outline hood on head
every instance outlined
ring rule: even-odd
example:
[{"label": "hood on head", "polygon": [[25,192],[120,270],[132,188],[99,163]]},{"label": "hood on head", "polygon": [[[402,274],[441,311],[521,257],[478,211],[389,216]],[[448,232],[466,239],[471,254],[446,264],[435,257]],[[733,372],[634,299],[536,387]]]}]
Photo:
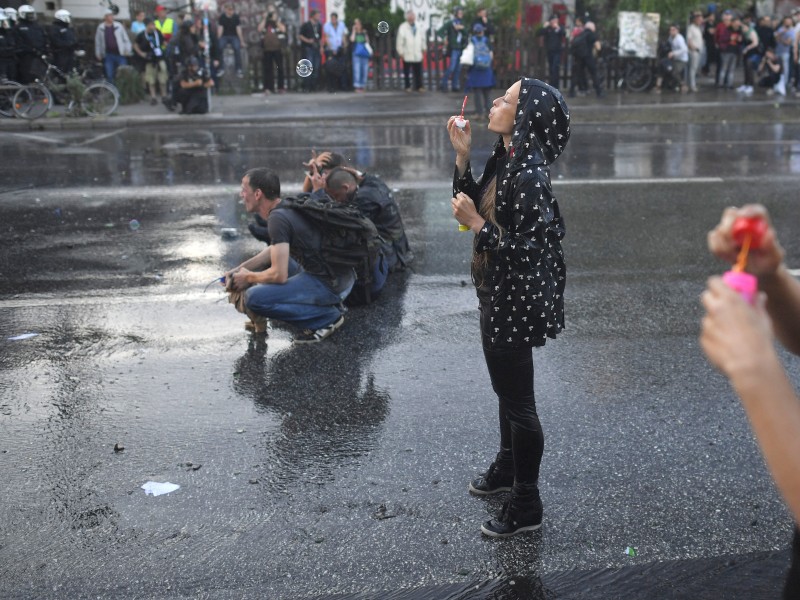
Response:
[{"label": "hood on head", "polygon": [[510,162],[512,170],[523,163],[548,165],[555,161],[563,152],[570,135],[570,121],[569,110],[560,92],[551,86],[537,79],[523,78],[521,82],[518,105],[511,142]]}]

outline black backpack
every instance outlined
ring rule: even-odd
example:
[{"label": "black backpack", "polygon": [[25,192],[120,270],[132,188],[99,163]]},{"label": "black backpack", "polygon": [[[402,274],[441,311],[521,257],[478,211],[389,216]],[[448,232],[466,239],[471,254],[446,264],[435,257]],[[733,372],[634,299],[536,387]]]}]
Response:
[{"label": "black backpack", "polygon": [[315,198],[305,193],[297,197],[284,197],[278,207],[299,211],[322,232],[322,245],[319,258],[329,267],[339,267],[354,268],[358,283],[363,285],[368,290],[373,280],[373,270],[378,261],[382,241],[373,222],[362,214],[355,206],[339,203],[326,198]]}]

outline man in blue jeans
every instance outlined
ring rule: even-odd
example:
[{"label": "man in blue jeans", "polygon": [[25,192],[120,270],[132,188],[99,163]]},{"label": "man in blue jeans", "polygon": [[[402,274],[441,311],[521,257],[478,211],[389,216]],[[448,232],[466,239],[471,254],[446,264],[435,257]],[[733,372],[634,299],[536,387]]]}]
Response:
[{"label": "man in blue jeans", "polygon": [[243,77],[242,64],[241,49],[244,43],[240,16],[234,12],[234,7],[232,3],[226,3],[224,7],[224,13],[218,18],[217,37],[219,41],[220,54],[224,54],[225,49],[228,45],[232,46],[234,52],[235,68],[239,78]]},{"label": "man in blue jeans", "polygon": [[248,212],[257,214],[266,221],[270,244],[258,254],[224,275],[231,302],[252,320],[244,326],[258,333],[266,333],[266,319],[271,318],[286,322],[302,330],[294,338],[294,343],[314,343],[325,339],[344,323],[342,303],[350,292],[355,282],[354,270],[327,264],[321,255],[322,232],[299,211],[281,207],[280,184],[278,176],[264,167],[248,170],[242,178],[240,195]]},{"label": "man in blue jeans", "polygon": [[464,9],[460,6],[455,8],[453,18],[445,23],[437,32],[439,35],[444,37],[450,59],[448,67],[444,74],[440,84],[440,90],[444,92],[448,92],[448,82],[451,82],[451,88],[453,92],[460,91],[460,84],[461,68],[460,61],[461,55],[468,42],[468,33],[463,22]]}]

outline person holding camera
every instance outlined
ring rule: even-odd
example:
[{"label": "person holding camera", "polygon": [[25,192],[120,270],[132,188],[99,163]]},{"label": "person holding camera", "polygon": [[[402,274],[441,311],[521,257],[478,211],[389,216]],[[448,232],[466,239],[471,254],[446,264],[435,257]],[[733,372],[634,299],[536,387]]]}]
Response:
[{"label": "person holding camera", "polygon": [[137,35],[133,48],[135,53],[141,58],[144,65],[144,76],[146,85],[151,98],[151,105],[158,104],[156,88],[162,100],[166,95],[167,89],[168,70],[163,50],[163,38],[152,19],[144,19],[145,30]]},{"label": "person holding camera", "polygon": [[209,111],[208,96],[208,89],[214,87],[214,82],[200,66],[199,58],[192,56],[187,61],[179,82],[179,88],[176,94],[176,101],[181,104],[182,109],[180,114],[205,114]]},{"label": "person holding camera", "polygon": [[287,39],[287,33],[286,26],[271,6],[256,29],[262,36],[263,53],[262,58],[263,80],[263,89],[265,96],[276,92],[275,83],[275,72],[277,68],[277,90],[280,94],[285,92],[285,79],[283,55],[283,49],[286,45]]}]

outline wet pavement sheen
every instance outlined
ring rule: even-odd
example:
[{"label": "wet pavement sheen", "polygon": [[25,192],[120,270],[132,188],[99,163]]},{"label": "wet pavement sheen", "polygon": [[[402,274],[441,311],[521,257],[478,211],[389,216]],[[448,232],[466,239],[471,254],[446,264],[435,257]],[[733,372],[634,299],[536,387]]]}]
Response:
[{"label": "wet pavement sheen", "polygon": [[[476,302],[468,271],[470,236],[458,232],[449,210],[452,151],[441,126],[423,121],[413,127],[391,122],[298,127],[221,125],[192,129],[5,132],[0,161],[17,166],[0,174],[0,347],[0,596],[11,598],[662,598],[718,598],[733,588],[750,598],[776,598],[788,560],[791,520],[772,484],[735,395],[703,359],[697,341],[701,313],[698,298],[707,276],[724,270],[705,250],[705,235],[725,206],[758,199],[770,205],[791,267],[800,264],[796,179],[800,164],[798,124],[576,124],[569,150],[553,169],[554,188],[567,222],[567,331],[535,354],[537,403],[547,440],[541,482],[545,511],[543,531],[503,541],[482,538],[478,527],[501,503],[468,496],[466,483],[492,459],[497,443],[496,407],[480,351]],[[278,170],[287,192],[296,191],[309,147],[335,148],[394,187],[417,259],[410,272],[393,275],[379,302],[349,311],[345,327],[319,346],[293,347],[287,330],[275,324],[266,342],[251,339],[219,289],[204,285],[260,248],[246,233],[246,217],[237,196],[242,171],[263,164]],[[148,480],[176,482],[182,488],[166,496],[148,497],[139,487]],[[474,162],[486,160],[493,137],[476,131]],[[238,227],[240,238],[222,240],[222,227]],[[7,340],[26,331],[40,334],[26,341]],[[787,356],[788,369],[797,375],[800,361]]]}]

